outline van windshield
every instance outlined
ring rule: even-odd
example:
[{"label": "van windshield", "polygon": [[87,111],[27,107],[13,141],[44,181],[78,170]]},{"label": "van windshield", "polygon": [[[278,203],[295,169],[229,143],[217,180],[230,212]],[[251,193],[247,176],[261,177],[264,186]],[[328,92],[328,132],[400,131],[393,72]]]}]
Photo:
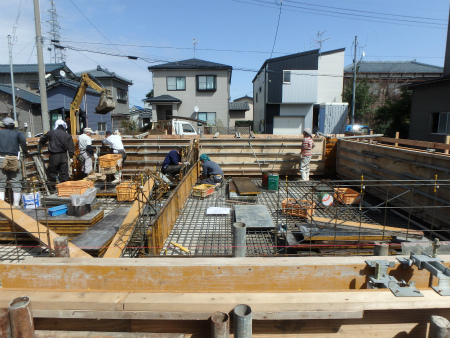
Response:
[{"label": "van windshield", "polygon": [[195,133],[195,129],[191,126],[193,125],[187,123],[183,123],[182,126],[184,134],[185,133]]}]

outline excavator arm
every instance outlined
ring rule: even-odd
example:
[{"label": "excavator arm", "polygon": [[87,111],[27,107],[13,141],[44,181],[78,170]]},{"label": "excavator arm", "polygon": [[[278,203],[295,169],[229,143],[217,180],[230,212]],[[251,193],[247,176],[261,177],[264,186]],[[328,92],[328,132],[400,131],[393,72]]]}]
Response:
[{"label": "excavator arm", "polygon": [[92,88],[101,94],[99,102],[95,109],[95,113],[100,114],[106,114],[111,111],[115,109],[115,104],[110,90],[104,88],[96,81],[90,77],[88,73],[83,73],[81,77],[81,81],[70,107],[70,115],[71,131],[72,135],[76,135],[80,130],[79,108],[86,92],[88,86]]}]

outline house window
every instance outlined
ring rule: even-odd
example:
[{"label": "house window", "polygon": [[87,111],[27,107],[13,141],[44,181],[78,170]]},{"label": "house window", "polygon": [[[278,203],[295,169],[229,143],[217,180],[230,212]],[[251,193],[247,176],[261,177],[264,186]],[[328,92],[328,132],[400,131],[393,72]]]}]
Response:
[{"label": "house window", "polygon": [[105,132],[107,127],[106,124],[106,122],[99,122],[97,123],[98,127],[97,125],[97,130],[100,132]]},{"label": "house window", "polygon": [[185,77],[168,77],[166,78],[167,82],[167,90],[170,91],[178,91],[185,90],[186,88],[186,81]]},{"label": "house window", "polygon": [[208,126],[209,125],[215,125],[216,121],[216,113],[214,112],[199,112],[198,115],[198,119],[206,122]]},{"label": "house window", "polygon": [[291,83],[291,71],[283,71],[283,83]]},{"label": "house window", "polygon": [[123,89],[119,88],[117,88],[117,101],[119,101],[126,102],[127,100],[127,91]]},{"label": "house window", "polygon": [[29,81],[28,84],[29,89],[32,90],[39,90],[39,82],[37,81]]},{"label": "house window", "polygon": [[200,91],[215,91],[216,89],[216,76],[214,75],[209,75],[203,76],[197,76],[197,90]]},{"label": "house window", "polygon": [[430,128],[430,132],[432,133],[449,134],[450,132],[450,113],[446,112],[447,113],[432,113],[431,115]]}]

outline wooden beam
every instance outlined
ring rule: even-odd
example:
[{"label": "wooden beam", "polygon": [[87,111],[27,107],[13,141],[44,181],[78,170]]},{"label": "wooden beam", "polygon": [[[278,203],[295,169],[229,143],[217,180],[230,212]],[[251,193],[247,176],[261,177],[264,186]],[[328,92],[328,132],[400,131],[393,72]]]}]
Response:
[{"label": "wooden beam", "polygon": [[[197,258],[181,259],[166,257],[162,258],[119,259],[69,260],[61,258],[38,258],[28,259],[17,263],[0,265],[0,278],[2,282],[2,289],[20,288],[32,291],[51,289],[56,290],[114,291],[118,290],[156,292],[185,292],[189,293],[206,292],[289,292],[327,290],[344,290],[365,288],[368,276],[375,273],[365,262],[367,257],[299,257],[280,258],[275,257],[217,258]],[[388,271],[398,280],[415,281],[418,288],[428,288],[430,272],[413,267],[404,269],[392,258],[396,265]],[[440,255],[446,267],[449,267],[450,256]]]},{"label": "wooden beam", "polygon": [[[0,200],[0,214],[7,219],[13,222],[15,225],[28,232],[30,236],[47,246],[53,250],[54,246],[53,241],[61,235],[54,232],[24,213],[20,210],[13,207],[5,201]],[[93,258],[91,256],[71,243],[69,243],[70,257],[75,258]]]},{"label": "wooden beam", "polygon": [[138,193],[138,198],[134,202],[130,210],[122,223],[121,227],[120,227],[112,241],[111,244],[105,253],[104,258],[117,258],[122,257],[123,251],[128,243],[131,235],[136,224],[138,218],[142,212],[147,202],[150,197],[151,192],[153,188],[154,182],[153,178],[149,178],[144,184],[142,192]]},{"label": "wooden beam", "polygon": [[62,331],[40,330],[35,330],[35,338],[183,338],[186,336],[184,334],[172,333],[143,333],[121,332],[106,332],[84,331]]},{"label": "wooden beam", "polygon": [[332,225],[356,227],[366,229],[371,229],[383,231],[398,232],[405,234],[422,236],[425,234],[421,231],[401,228],[366,223],[362,223],[329,218],[312,216],[311,219],[315,222],[319,222],[328,223]]}]

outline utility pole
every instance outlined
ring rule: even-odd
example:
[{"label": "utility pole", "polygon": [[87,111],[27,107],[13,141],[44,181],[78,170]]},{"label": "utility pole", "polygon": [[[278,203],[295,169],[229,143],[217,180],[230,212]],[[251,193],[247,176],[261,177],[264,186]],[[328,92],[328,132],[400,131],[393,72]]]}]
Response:
[{"label": "utility pole", "polygon": [[12,52],[12,48],[11,35],[8,35],[9,58],[10,66],[11,87],[12,91],[12,95],[13,111],[14,121],[18,121],[17,120],[16,104],[15,93],[14,74],[13,69]]},{"label": "utility pole", "polygon": [[353,74],[353,86],[352,105],[352,114],[351,125],[354,125],[355,113],[355,108],[356,80],[356,61],[357,41],[357,36],[355,36],[354,47]]},{"label": "utility pole", "polygon": [[39,4],[39,0],[34,0],[35,29],[36,33],[36,42],[38,65],[39,83],[41,103],[41,113],[43,129],[44,133],[50,130],[50,124],[48,112],[47,95],[46,89],[45,72],[45,67],[43,55],[43,40],[41,30],[40,11]]}]

